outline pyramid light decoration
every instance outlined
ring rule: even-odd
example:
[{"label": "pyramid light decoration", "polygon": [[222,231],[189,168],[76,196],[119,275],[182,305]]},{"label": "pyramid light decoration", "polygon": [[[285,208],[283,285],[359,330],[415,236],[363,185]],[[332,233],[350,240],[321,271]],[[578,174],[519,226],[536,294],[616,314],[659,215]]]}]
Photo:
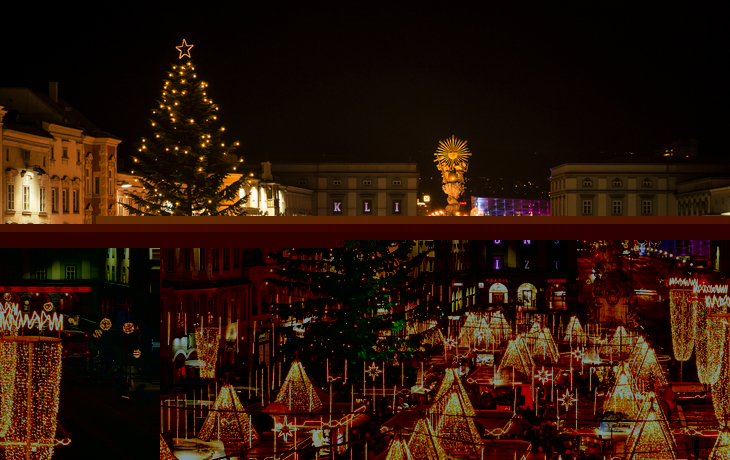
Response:
[{"label": "pyramid light decoration", "polygon": [[530,352],[532,357],[538,356],[542,356],[550,359],[553,363],[557,363],[560,359],[560,354],[551,334],[549,328],[542,328],[541,330],[539,323],[535,323],[530,332],[526,341],[530,347]]},{"label": "pyramid light decoration", "polygon": [[415,458],[412,454],[407,444],[403,438],[398,434],[396,434],[390,443],[388,448],[387,455],[385,460],[415,460]]},{"label": "pyramid light decoration", "polygon": [[485,315],[478,312],[466,312],[466,320],[460,329],[459,336],[459,347],[469,347],[474,342],[474,338],[478,330],[485,325],[488,326]]},{"label": "pyramid light decoration", "polygon": [[635,424],[626,442],[626,460],[676,460],[675,452],[677,451],[676,443],[654,393],[649,393],[639,414],[639,419]]},{"label": "pyramid light decoration", "polygon": [[694,316],[691,290],[684,290],[674,289],[670,291],[670,315],[673,347],[675,359],[679,361],[687,361],[691,357],[695,342],[695,329],[693,321]]},{"label": "pyramid light decoration", "polygon": [[445,401],[442,399],[444,398],[454,391],[458,392],[461,397],[468,400],[468,396],[455,368],[447,368],[438,390],[433,400],[434,404]]},{"label": "pyramid light decoration", "polygon": [[13,388],[8,394],[3,394],[3,405],[6,406],[6,396],[13,395],[10,402],[10,421],[4,428],[5,434],[0,440],[0,448],[4,448],[4,458],[12,460],[30,459],[35,460],[44,460],[52,458],[55,445],[70,443],[55,438],[60,394],[62,348],[61,339],[46,337],[10,336],[1,339],[4,343],[0,350],[0,364],[4,369],[14,361],[10,354],[15,354]]},{"label": "pyramid light decoration", "polygon": [[535,363],[534,362],[525,343],[523,336],[519,335],[518,337],[510,342],[501,361],[497,372],[502,380],[511,380],[511,374],[507,371],[506,367],[513,367],[517,371],[529,376]]},{"label": "pyramid light decoration", "polygon": [[447,457],[442,445],[436,437],[431,424],[428,418],[420,418],[417,422],[413,430],[408,446],[414,458],[420,460],[446,460]]},{"label": "pyramid light decoration", "polygon": [[208,328],[201,330],[195,330],[195,336],[198,359],[201,361],[200,372],[200,378],[215,378],[216,367],[217,363],[218,347],[220,339],[220,332],[218,328]]},{"label": "pyramid light decoration", "polygon": [[438,423],[437,434],[440,438],[442,445],[447,448],[456,448],[465,449],[478,455],[481,449],[481,439],[474,423],[474,418],[475,414],[473,408],[467,399],[463,399],[457,391],[452,391],[448,397],[447,402],[439,419]]},{"label": "pyramid light decoration", "polygon": [[638,415],[639,405],[636,396],[639,392],[627,366],[623,364],[620,364],[613,388],[604,401],[603,405],[604,411],[610,411],[622,413],[630,417],[634,418]]},{"label": "pyramid light decoration", "polygon": [[178,460],[176,456],[173,455],[169,447],[165,442],[161,435],[160,436],[160,460]]},{"label": "pyramid light decoration", "polygon": [[498,311],[493,313],[490,320],[489,326],[493,333],[497,342],[500,343],[504,340],[509,340],[512,336],[512,330],[507,321],[504,317],[502,311]]},{"label": "pyramid light decoration", "polygon": [[640,344],[635,347],[629,358],[629,370],[636,378],[637,382],[646,385],[653,374],[657,383],[664,386],[668,383],[665,375],[657,360],[655,352],[647,343],[642,340]]},{"label": "pyramid light decoration", "polygon": [[202,441],[210,441],[216,439],[230,443],[243,443],[249,446],[258,440],[259,436],[251,422],[251,418],[247,413],[231,384],[224,384],[221,388],[212,409],[208,414],[198,436]]},{"label": "pyramid light decoration", "polygon": [[623,326],[618,326],[612,338],[608,344],[604,349],[603,354],[609,354],[618,355],[622,353],[628,353],[632,351],[634,347],[640,343],[644,339],[635,335],[630,335]]},{"label": "pyramid light decoration", "polygon": [[709,457],[708,456],[708,460],[730,460],[730,429],[726,426],[720,433]]},{"label": "pyramid light decoration", "polygon": [[472,347],[473,350],[480,350],[484,351],[495,348],[496,343],[495,336],[493,332],[486,323],[486,320],[484,320],[484,326],[475,332]]},{"label": "pyramid light decoration", "polygon": [[726,330],[726,334],[723,346],[723,355],[721,368],[718,380],[711,388],[713,405],[716,417],[719,425],[727,427],[730,423],[730,331]]},{"label": "pyramid light decoration", "polygon": [[290,369],[275,401],[286,405],[289,411],[306,413],[317,411],[322,407],[322,403],[315,391],[300,361],[293,361]]},{"label": "pyramid light decoration", "polygon": [[422,344],[428,344],[434,347],[445,344],[445,339],[440,329],[436,327],[432,327],[427,330],[423,334],[421,341]]},{"label": "pyramid light decoration", "polygon": [[580,322],[576,316],[572,316],[570,320],[566,330],[566,334],[564,340],[570,343],[585,344],[587,340],[587,336],[580,323]]}]

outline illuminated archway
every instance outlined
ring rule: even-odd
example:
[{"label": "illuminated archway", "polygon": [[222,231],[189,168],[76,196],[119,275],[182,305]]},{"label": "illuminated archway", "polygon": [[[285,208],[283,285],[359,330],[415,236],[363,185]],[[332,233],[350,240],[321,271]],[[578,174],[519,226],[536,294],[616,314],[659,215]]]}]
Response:
[{"label": "illuminated archway", "polygon": [[508,302],[508,293],[507,289],[505,285],[501,283],[495,283],[490,286],[489,291],[489,303],[503,304]]},{"label": "illuminated archway", "polygon": [[517,302],[525,309],[531,310],[536,309],[537,293],[537,288],[530,283],[524,283],[520,285],[517,291]]}]

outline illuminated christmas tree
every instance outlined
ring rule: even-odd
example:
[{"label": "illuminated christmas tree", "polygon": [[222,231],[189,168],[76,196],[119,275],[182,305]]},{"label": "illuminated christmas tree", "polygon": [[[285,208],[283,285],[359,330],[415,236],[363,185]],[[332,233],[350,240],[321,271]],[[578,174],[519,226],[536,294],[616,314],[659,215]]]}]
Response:
[{"label": "illuminated christmas tree", "polygon": [[165,442],[161,435],[160,436],[160,460],[178,460],[176,456],[173,455],[169,447]]},{"label": "illuminated christmas tree", "polygon": [[274,270],[277,276],[266,281],[282,288],[276,310],[280,317],[292,318],[303,324],[305,319],[318,318],[305,324],[306,333],[298,333],[291,327],[281,327],[281,333],[286,336],[282,351],[286,354],[321,363],[325,357],[355,360],[379,361],[410,358],[420,347],[419,339],[404,337],[402,333],[410,322],[428,319],[428,305],[421,301],[423,273],[418,270],[427,252],[416,254],[414,241],[370,240],[346,241],[331,249],[303,248],[281,251],[273,255],[281,268]]},{"label": "illuminated christmas tree", "polygon": [[522,335],[520,335],[510,342],[501,361],[497,372],[502,380],[511,380],[511,374],[506,367],[512,367],[517,371],[527,376],[531,375],[534,364],[534,362],[528,350]]},{"label": "illuminated christmas tree", "polygon": [[653,379],[661,385],[667,385],[667,380],[665,374],[658,362],[654,350],[645,342],[642,339],[639,344],[634,348],[628,360],[630,373],[636,378],[638,384],[645,385]]},{"label": "illuminated christmas tree", "polygon": [[449,396],[438,420],[437,433],[443,446],[449,448],[465,449],[478,455],[481,449],[481,439],[474,423],[474,419],[475,413],[469,401],[460,396],[458,392],[453,391]]},{"label": "illuminated christmas tree", "polygon": [[241,160],[233,153],[239,143],[226,143],[223,139],[224,127],[218,122],[218,107],[207,92],[208,83],[201,79],[187,52],[188,59],[172,66],[167,73],[161,95],[152,112],[150,120],[151,137],[142,139],[141,145],[134,154],[132,170],[144,190],[144,195],[129,194],[133,204],[122,204],[134,215],[239,215],[243,213],[243,205],[247,198],[239,195],[245,184],[245,175],[225,186],[224,179],[231,174],[236,174]]},{"label": "illuminated christmas tree", "polygon": [[626,442],[625,452],[626,460],[676,460],[675,452],[677,451],[676,442],[654,394],[650,393],[645,401],[638,418]]},{"label": "illuminated christmas tree", "polygon": [[458,375],[457,369],[453,368],[447,368],[438,390],[433,400],[435,404],[440,401],[454,391],[458,392],[460,396],[468,401],[468,397],[465,389]]},{"label": "illuminated christmas tree", "polygon": [[459,347],[468,348],[474,348],[475,337],[479,331],[483,330],[486,327],[488,327],[488,323],[484,314],[476,312],[467,312],[465,321],[460,330],[459,337]]},{"label": "illuminated christmas tree", "polygon": [[388,448],[387,453],[385,460],[416,460],[409,449],[408,445],[402,437],[398,434],[396,434],[390,443]]},{"label": "illuminated christmas tree", "polygon": [[417,422],[413,430],[408,446],[414,458],[420,460],[446,460],[446,454],[441,443],[436,437],[434,431],[428,418],[420,418]]},{"label": "illuminated christmas tree", "polygon": [[725,427],[718,436],[717,440],[709,457],[708,456],[708,460],[730,460],[730,429],[727,427]]},{"label": "illuminated christmas tree", "polygon": [[217,439],[227,443],[243,443],[250,446],[260,438],[252,425],[250,416],[246,412],[235,391],[234,387],[230,384],[224,384],[220,389],[213,407],[208,414],[198,436],[201,440],[206,441]]},{"label": "illuminated christmas tree", "polygon": [[497,311],[492,314],[490,321],[489,326],[493,333],[498,344],[505,340],[509,340],[512,336],[512,330],[508,323],[504,317],[501,311]]},{"label": "illuminated christmas tree", "polygon": [[275,401],[286,405],[289,411],[303,413],[310,413],[318,410],[323,406],[303,367],[302,363],[298,361],[293,361],[290,369]]},{"label": "illuminated christmas tree", "polygon": [[634,418],[638,415],[639,407],[637,399],[639,392],[627,366],[622,364],[618,366],[619,370],[616,376],[614,386],[604,401],[603,405],[604,411],[610,411],[622,413],[630,417]]},{"label": "illuminated christmas tree", "polygon": [[200,369],[200,378],[215,378],[215,374],[217,361],[218,348],[220,339],[220,332],[218,328],[209,328],[202,330],[195,330],[195,334],[196,348],[198,357],[201,362]]},{"label": "illuminated christmas tree", "polygon": [[670,291],[670,312],[672,336],[674,355],[678,361],[686,361],[690,359],[694,347],[695,337],[694,316],[693,307],[691,299],[692,293],[688,290],[680,290],[674,289]]},{"label": "illuminated christmas tree", "polygon": [[564,340],[570,343],[585,344],[587,340],[587,336],[582,327],[577,317],[573,316],[570,320],[568,325],[566,329],[566,334]]},{"label": "illuminated christmas tree", "polygon": [[557,363],[560,359],[560,355],[549,328],[541,328],[539,323],[534,323],[530,331],[527,335],[525,341],[529,348],[530,353],[532,357],[539,355],[551,359],[553,363]]},{"label": "illuminated christmas tree", "polygon": [[730,425],[730,333],[726,330],[726,335],[722,347],[723,355],[721,368],[717,382],[711,386],[712,393],[712,400],[717,421],[720,426],[726,426]]}]

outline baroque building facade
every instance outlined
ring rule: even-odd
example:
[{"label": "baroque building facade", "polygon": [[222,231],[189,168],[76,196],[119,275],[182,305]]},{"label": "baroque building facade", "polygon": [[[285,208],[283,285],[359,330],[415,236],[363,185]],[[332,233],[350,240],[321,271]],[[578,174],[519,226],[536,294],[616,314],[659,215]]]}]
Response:
[{"label": "baroque building facade", "polygon": [[0,172],[1,170],[0,205],[3,223],[30,223],[71,224],[94,223],[97,216],[116,216],[116,177],[117,147],[121,140],[109,133],[101,131],[65,101],[58,98],[58,84],[51,82],[48,95],[25,88],[0,88]]}]

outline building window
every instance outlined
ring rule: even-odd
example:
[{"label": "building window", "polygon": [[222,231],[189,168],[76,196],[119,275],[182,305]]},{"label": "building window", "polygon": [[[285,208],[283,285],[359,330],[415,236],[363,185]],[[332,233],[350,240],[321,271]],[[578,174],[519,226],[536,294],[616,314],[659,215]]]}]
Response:
[{"label": "building window", "polygon": [[62,189],[62,208],[64,213],[68,213],[69,212],[68,193],[68,189]]},{"label": "building window", "polygon": [[77,149],[77,164],[80,164],[81,160],[80,153],[80,149]]},{"label": "building window", "polygon": [[342,180],[338,178],[335,178],[333,181],[333,185],[335,186],[339,186],[342,185]]},{"label": "building window", "polygon": [[616,199],[612,200],[612,214],[615,215],[621,215],[622,213],[622,201],[620,200]]},{"label": "building window", "polygon": [[76,272],[76,266],[72,265],[66,265],[65,268],[65,279],[70,281],[72,280],[76,280],[77,273]]},{"label": "building window", "polygon": [[233,268],[235,269],[240,268],[240,250],[237,248],[233,248]]},{"label": "building window", "polygon": [[492,266],[493,270],[502,270],[502,257],[500,256],[495,256],[497,257],[493,257],[493,264]]},{"label": "building window", "polygon": [[23,211],[30,211],[30,186],[23,186]]},{"label": "building window", "polygon": [[14,198],[15,185],[13,184],[8,184],[8,195],[7,208],[9,211],[13,211],[15,209],[14,204],[15,206],[15,196]]},{"label": "building window", "polygon": [[365,178],[363,181],[363,185],[366,186],[371,186],[372,184],[372,182],[370,178]]},{"label": "building window", "polygon": [[583,199],[585,200],[582,200],[582,211],[583,215],[591,215],[592,213],[592,200],[587,199]]},{"label": "building window", "polygon": [[40,213],[44,213],[46,212],[45,205],[45,189],[40,187],[39,192],[39,211]]},{"label": "building window", "polygon": [[35,274],[35,279],[41,281],[46,280],[46,267],[38,267]]},{"label": "building window", "polygon": [[177,329],[181,329],[185,328],[185,319],[184,304],[182,301],[178,301],[177,316]]},{"label": "building window", "polygon": [[617,178],[612,181],[612,186],[615,187],[619,187],[623,184],[622,183],[621,179]]},{"label": "building window", "polygon": [[98,195],[100,192],[100,179],[99,177],[95,177],[94,180],[94,194]]},{"label": "building window", "polygon": [[642,215],[651,215],[652,213],[652,200],[642,200]]},{"label": "building window", "polygon": [[582,183],[583,187],[592,187],[592,180],[588,178],[585,178]]},{"label": "building window", "polygon": [[58,189],[53,188],[55,189],[52,189],[52,212],[57,213],[58,211]]},{"label": "building window", "polygon": [[73,192],[73,212],[78,214],[79,210],[79,194],[78,190],[74,189]]},{"label": "building window", "polygon": [[200,248],[199,251],[199,270],[205,270],[206,266],[205,267],[206,262],[205,257],[206,257],[205,248]]},{"label": "building window", "polygon": [[342,211],[341,206],[342,208],[342,201],[338,200],[334,200],[336,201],[333,201],[333,213],[341,213]]},{"label": "building window", "polygon": [[648,178],[644,178],[646,179],[643,179],[642,184],[643,187],[651,187],[652,185],[652,180]]},{"label": "building window", "polygon": [[396,214],[400,214],[402,210],[401,205],[401,200],[393,200],[393,213]]},{"label": "building window", "polygon": [[9,162],[9,150],[7,147],[5,151],[6,155],[6,162]]},{"label": "building window", "polygon": [[212,261],[212,267],[213,271],[218,271],[219,269],[220,249],[218,248],[213,248],[212,251],[213,260]]},{"label": "building window", "polygon": [[372,200],[363,200],[363,213],[368,213],[368,214],[372,212]]},{"label": "building window", "polygon": [[184,270],[192,270],[192,249],[190,248],[184,248]]},{"label": "building window", "polygon": [[531,245],[531,240],[523,240],[523,245]]},{"label": "building window", "polygon": [[402,181],[398,178],[395,178],[393,181],[393,185],[396,186],[400,186],[402,185]]},{"label": "building window", "polygon": [[62,150],[62,159],[68,159],[68,148],[66,147],[65,146]]},{"label": "building window", "polygon": [[223,270],[229,270],[230,268],[230,248],[224,248],[223,253]]},{"label": "building window", "polygon": [[54,149],[55,148],[51,147],[50,152],[50,160],[53,161],[55,160],[54,153]]}]

